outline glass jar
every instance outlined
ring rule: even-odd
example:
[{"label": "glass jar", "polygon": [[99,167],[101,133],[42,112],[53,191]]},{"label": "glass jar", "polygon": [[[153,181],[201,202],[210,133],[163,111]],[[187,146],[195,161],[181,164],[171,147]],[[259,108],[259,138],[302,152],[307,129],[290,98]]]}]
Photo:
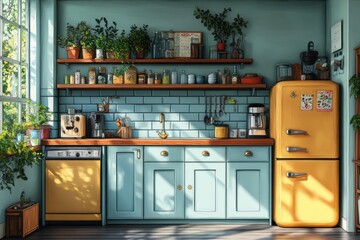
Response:
[{"label": "glass jar", "polygon": [[161,74],[159,73],[154,73],[154,83],[157,84],[161,84]]},{"label": "glass jar", "polygon": [[81,77],[80,70],[76,70],[75,75],[75,84],[80,84],[81,82]]},{"label": "glass jar", "polygon": [[171,72],[171,84],[177,84],[178,82],[177,77],[178,79],[178,73],[175,67]]},{"label": "glass jar", "polygon": [[137,68],[134,66],[130,66],[125,72],[124,76],[125,80],[124,84],[136,84],[137,82]]},{"label": "glass jar", "polygon": [[107,84],[113,84],[113,73],[109,72],[108,75],[107,80]]},{"label": "glass jar", "polygon": [[162,80],[162,84],[170,84],[170,71],[166,69],[163,71]]},{"label": "glass jar", "polygon": [[182,70],[181,76],[180,79],[180,83],[183,84],[187,84],[187,76],[185,72],[185,70]]},{"label": "glass jar", "polygon": [[66,84],[70,84],[70,75],[66,74],[68,75],[65,75],[65,79],[64,83]]},{"label": "glass jar", "polygon": [[106,82],[106,67],[99,67],[98,76],[97,80],[98,84],[105,84]]},{"label": "glass jar", "polygon": [[292,79],[292,65],[290,64],[279,64],[277,65],[276,66],[276,78],[277,82],[281,81],[288,80]]},{"label": "glass jar", "polygon": [[149,72],[147,79],[147,84],[154,84],[154,74],[150,69]]},{"label": "glass jar", "polygon": [[140,73],[138,75],[138,83],[141,84],[146,84],[147,74],[146,75],[146,71],[145,69]]},{"label": "glass jar", "polygon": [[88,78],[89,84],[96,84],[96,72],[95,67],[90,67],[88,71]]}]

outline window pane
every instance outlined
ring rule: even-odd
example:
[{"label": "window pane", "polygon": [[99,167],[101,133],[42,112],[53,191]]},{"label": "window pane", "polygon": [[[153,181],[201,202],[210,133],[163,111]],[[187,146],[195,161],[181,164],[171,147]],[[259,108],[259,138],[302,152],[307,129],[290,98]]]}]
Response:
[{"label": "window pane", "polygon": [[27,50],[26,52],[27,46],[27,34],[28,32],[24,30],[21,30],[21,49],[22,47],[21,52],[21,60],[23,63],[26,62]]},{"label": "window pane", "polygon": [[21,98],[26,98],[27,94],[26,96],[27,90],[26,91],[27,87],[26,84],[27,74],[27,68],[24,66],[22,66],[21,69]]},{"label": "window pane", "polygon": [[15,65],[10,63],[6,61],[3,61],[3,70],[2,74],[3,86],[3,95],[7,96],[18,97],[18,65]]},{"label": "window pane", "polygon": [[3,129],[5,129],[7,125],[8,126],[12,125],[14,122],[18,122],[19,104],[20,103],[4,102],[3,105],[3,115],[2,113],[3,119],[2,118],[3,124]]},{"label": "window pane", "polygon": [[22,9],[21,16],[21,25],[26,27],[26,11],[27,9],[26,0],[21,0],[21,11]]},{"label": "window pane", "polygon": [[7,19],[16,23],[18,22],[18,3],[17,5],[18,0],[3,0],[2,2],[3,16]]},{"label": "window pane", "polygon": [[3,33],[3,40],[2,38],[3,46],[3,56],[9,58],[16,60],[18,60],[18,52],[17,48],[19,47],[18,42],[18,29],[14,25],[7,23],[4,24]]}]

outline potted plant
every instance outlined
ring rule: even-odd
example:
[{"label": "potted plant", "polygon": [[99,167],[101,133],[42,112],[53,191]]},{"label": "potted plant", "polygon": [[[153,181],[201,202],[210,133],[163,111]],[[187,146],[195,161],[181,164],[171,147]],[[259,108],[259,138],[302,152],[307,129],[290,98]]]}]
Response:
[{"label": "potted plant", "polygon": [[136,57],[137,58],[143,58],[146,56],[150,49],[151,40],[149,35],[147,31],[148,25],[145,25],[145,23],[142,27],[138,27],[135,24],[131,26],[129,36],[129,41],[131,44],[131,48],[135,51]]},{"label": "potted plant", "polygon": [[82,55],[83,59],[92,59],[94,54],[95,44],[95,39],[93,34],[92,34],[90,26],[89,27],[85,21],[81,21],[78,26],[79,26],[79,32],[81,37],[80,40],[80,44],[82,48]]},{"label": "potted plant", "polygon": [[[25,124],[26,124],[28,129],[27,134],[31,137],[29,138],[34,140],[31,142],[35,145],[40,145],[40,139],[42,139],[49,138],[50,132],[50,125],[46,124],[50,121],[51,115],[52,114],[48,112],[48,107],[42,104],[37,103],[33,103],[29,100],[27,100],[26,117],[27,120]],[[38,139],[38,141],[35,140]]]},{"label": "potted plant", "polygon": [[57,41],[58,39],[58,43],[61,48],[66,48],[69,60],[70,59],[77,59],[79,58],[80,48],[80,37],[78,25],[77,27],[75,27],[69,23],[67,23],[66,31],[66,35],[67,36],[63,37],[59,35]]},{"label": "potted plant", "polygon": [[124,72],[123,67],[113,67],[113,83],[116,84],[123,84],[124,82]]},{"label": "potted plant", "polygon": [[[114,59],[115,57],[114,53],[115,49],[115,42],[117,41],[118,31],[116,22],[113,21],[111,26],[109,26],[107,21],[106,21],[105,22],[105,32],[106,42],[105,46],[106,58],[110,59]],[[106,19],[105,17],[105,21]]]},{"label": "potted plant", "polygon": [[122,30],[121,34],[120,35],[114,42],[114,49],[113,47],[114,52],[114,56],[116,59],[120,59],[123,61],[124,61],[129,58],[130,51],[131,47],[130,44],[129,39],[126,35],[125,30]]},{"label": "potted plant", "polygon": [[196,19],[200,19],[201,23],[210,31],[212,30],[212,34],[214,38],[217,43],[217,51],[224,51],[226,46],[226,42],[229,37],[237,32],[242,36],[242,27],[246,27],[247,22],[242,18],[238,15],[234,19],[232,23],[226,20],[228,12],[230,12],[232,8],[224,8],[222,12],[214,14],[207,10],[200,9],[199,7],[196,7],[193,13]]},{"label": "potted plant", "polygon": [[[231,25],[232,29],[232,43],[230,44],[232,48],[232,58],[244,58],[244,42],[243,37],[244,35],[242,30],[243,28],[247,28],[247,24],[248,22],[243,19],[238,13],[237,15],[234,19]],[[236,35],[240,36],[235,40],[236,36]]]},{"label": "potted plant", "polygon": [[104,57],[104,50],[111,51],[109,52],[113,51],[113,45],[115,40],[117,36],[118,31],[116,22],[111,22],[114,23],[110,26],[109,27],[108,20],[104,17],[102,17],[98,19],[95,19],[97,24],[96,25],[93,29],[95,32],[96,37],[95,41],[96,49],[96,58],[99,59],[103,59]]},{"label": "potted plant", "polygon": [[[0,190],[8,189],[11,193],[11,189],[15,184],[15,179],[27,180],[27,176],[25,172],[25,167],[40,163],[43,157],[43,154],[35,148],[29,147],[26,141],[22,140],[18,142],[14,139],[16,138],[15,132],[16,134],[15,126],[7,126],[9,129],[5,127],[0,135]],[[20,125],[16,126],[20,128]]]}]

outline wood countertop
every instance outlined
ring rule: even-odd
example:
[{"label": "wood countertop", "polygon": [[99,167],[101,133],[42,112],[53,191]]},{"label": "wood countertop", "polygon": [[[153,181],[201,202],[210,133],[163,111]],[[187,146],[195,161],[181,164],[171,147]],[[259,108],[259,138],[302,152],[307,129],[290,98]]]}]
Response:
[{"label": "wood countertop", "polygon": [[129,139],[113,138],[93,139],[89,138],[85,139],[66,139],[58,138],[56,139],[42,139],[42,145],[46,146],[61,145],[96,145],[100,146],[105,145],[141,145],[145,146],[154,145],[179,145],[194,146],[198,145],[219,146],[239,146],[243,145],[258,146],[267,146],[274,145],[274,139],[268,138],[236,139],[225,139],[203,138],[175,138],[171,139],[149,138],[133,138]]}]

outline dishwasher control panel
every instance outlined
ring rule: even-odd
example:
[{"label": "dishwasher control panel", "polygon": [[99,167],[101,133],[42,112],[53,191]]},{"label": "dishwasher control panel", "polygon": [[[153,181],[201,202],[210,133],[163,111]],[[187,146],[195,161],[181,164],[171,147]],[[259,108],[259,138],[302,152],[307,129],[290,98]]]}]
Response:
[{"label": "dishwasher control panel", "polygon": [[93,148],[89,149],[50,149],[46,151],[46,158],[49,159],[96,159],[94,158],[99,159],[101,158],[101,148]]}]

